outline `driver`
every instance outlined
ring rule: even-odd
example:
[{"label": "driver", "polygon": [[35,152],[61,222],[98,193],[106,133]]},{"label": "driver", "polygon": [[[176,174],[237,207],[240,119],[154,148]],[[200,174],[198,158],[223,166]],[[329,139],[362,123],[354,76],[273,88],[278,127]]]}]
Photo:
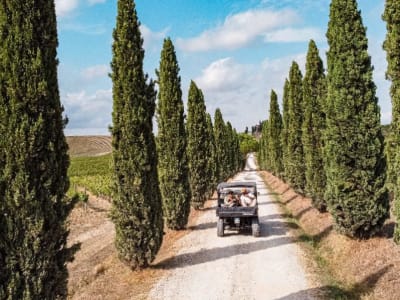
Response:
[{"label": "driver", "polygon": [[241,190],[242,194],[240,198],[241,204],[241,205],[245,207],[251,206],[255,206],[256,205],[256,201],[255,196],[251,193],[245,188],[244,188]]}]

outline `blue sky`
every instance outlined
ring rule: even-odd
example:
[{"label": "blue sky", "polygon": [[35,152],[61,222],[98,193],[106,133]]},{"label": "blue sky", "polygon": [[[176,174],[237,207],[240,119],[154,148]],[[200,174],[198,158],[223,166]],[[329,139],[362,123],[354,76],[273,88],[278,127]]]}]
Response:
[{"label": "blue sky", "polygon": [[[293,59],[297,61],[304,72],[305,60],[308,43],[311,38],[316,41],[321,56],[326,63],[327,42],[325,36],[328,21],[330,0],[136,0],[136,6],[144,39],[145,57],[144,69],[154,79],[164,38],[169,36],[175,45],[182,79],[183,100],[186,105],[189,82],[193,79],[204,92],[207,109],[212,115],[216,108],[220,108],[226,121],[230,121],[239,132],[268,117],[270,90],[275,89],[281,102],[283,85]],[[60,61],[59,70],[59,80],[61,99],[70,122],[66,131],[66,135],[108,134],[108,127],[111,123],[112,101],[112,84],[109,78],[113,29],[115,25],[117,0],[56,0],[59,41],[58,56]],[[386,33],[385,24],[381,19],[384,7],[384,0],[358,0],[369,39],[369,50],[375,70],[374,75],[382,116],[382,123],[386,124],[391,121],[391,106],[389,94],[389,83],[385,80],[386,60],[382,45]]]}]

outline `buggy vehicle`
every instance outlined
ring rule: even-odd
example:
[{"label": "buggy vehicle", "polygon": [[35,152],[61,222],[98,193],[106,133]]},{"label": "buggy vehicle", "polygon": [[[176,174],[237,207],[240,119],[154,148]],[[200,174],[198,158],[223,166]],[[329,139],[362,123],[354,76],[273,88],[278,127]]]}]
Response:
[{"label": "buggy vehicle", "polygon": [[[220,237],[224,236],[225,229],[235,230],[246,229],[250,228],[254,237],[258,237],[260,234],[260,228],[258,214],[257,187],[255,182],[223,182],[217,185],[218,205],[216,210],[216,214],[218,218],[217,225],[217,235]],[[241,206],[238,200],[234,205],[227,205],[225,202],[225,198],[228,194],[232,194],[235,199],[239,200],[243,189],[245,189],[255,197],[253,206]]]}]

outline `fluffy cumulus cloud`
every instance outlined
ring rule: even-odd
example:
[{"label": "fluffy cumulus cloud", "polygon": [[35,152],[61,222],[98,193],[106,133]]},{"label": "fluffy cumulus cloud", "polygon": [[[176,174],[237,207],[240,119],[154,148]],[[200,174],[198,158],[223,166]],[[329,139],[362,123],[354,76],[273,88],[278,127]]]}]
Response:
[{"label": "fluffy cumulus cloud", "polygon": [[[56,12],[58,16],[63,17],[71,13],[78,8],[82,0],[55,0]],[[86,0],[86,3],[91,6],[98,4],[104,3],[107,1],[105,0]]]},{"label": "fluffy cumulus cloud", "polygon": [[208,91],[213,92],[224,92],[239,88],[246,88],[246,83],[244,78],[248,78],[249,71],[249,67],[247,66],[236,63],[233,59],[228,57],[228,58],[221,59],[213,62],[202,71],[202,75],[196,79],[197,84]]},{"label": "fluffy cumulus cloud", "polygon": [[143,24],[141,24],[140,29],[144,42],[144,48],[148,51],[155,50],[161,48],[161,42],[166,36],[170,28],[166,28],[159,32],[155,32],[150,29],[150,28]]},{"label": "fluffy cumulus cloud", "polygon": [[112,100],[112,89],[107,90],[99,90],[92,94],[88,94],[85,90],[75,93],[67,93],[63,99],[63,104],[65,108],[65,112],[69,119],[69,124],[66,131],[67,135],[73,135],[82,132],[82,134],[88,133],[83,129],[90,128],[90,134],[107,134],[107,129],[111,122]]},{"label": "fluffy cumulus cloud", "polygon": [[268,32],[277,28],[295,23],[300,19],[294,11],[290,10],[273,11],[271,10],[250,10],[244,12],[228,16],[225,20],[223,24],[219,25],[215,28],[205,31],[196,37],[188,39],[178,39],[177,42],[179,47],[186,51],[204,51],[216,49],[226,49],[230,50],[239,48],[252,42],[257,38],[264,35]]},{"label": "fluffy cumulus cloud", "polygon": [[95,65],[97,66],[92,66],[82,70],[81,75],[85,80],[91,80],[107,76],[110,71],[110,67],[107,65]]},{"label": "fluffy cumulus cloud", "polygon": [[311,38],[315,41],[321,41],[324,37],[324,33],[320,29],[314,28],[285,28],[266,33],[264,40],[266,42],[282,42],[286,43],[295,42],[302,42],[309,41]]},{"label": "fluffy cumulus cloud", "polygon": [[304,73],[306,54],[302,53],[300,54],[287,56],[282,58],[274,59],[266,58],[263,63],[257,65],[241,64],[237,62],[232,58],[225,58],[213,62],[204,69],[201,74],[195,81],[204,93],[208,111],[213,113],[216,108],[220,108],[225,119],[230,121],[234,127],[241,131],[247,126],[251,126],[257,124],[260,120],[264,120],[268,118],[269,103],[270,92],[273,88],[281,101],[284,82],[288,74],[293,60],[297,61]]},{"label": "fluffy cumulus cloud", "polygon": [[56,8],[56,12],[58,16],[64,16],[70,13],[75,10],[78,6],[79,4],[79,0],[56,0],[55,3]]}]

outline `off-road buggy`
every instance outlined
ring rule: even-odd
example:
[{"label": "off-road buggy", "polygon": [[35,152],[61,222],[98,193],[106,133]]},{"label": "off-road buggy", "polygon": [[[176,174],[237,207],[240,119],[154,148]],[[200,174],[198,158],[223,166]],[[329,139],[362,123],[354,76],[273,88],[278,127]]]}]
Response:
[{"label": "off-road buggy", "polygon": [[[216,211],[216,214],[218,218],[217,225],[217,235],[220,237],[224,236],[225,229],[230,230],[251,229],[253,237],[258,237],[260,234],[260,228],[258,214],[257,187],[255,182],[222,182],[217,186],[218,204]],[[236,199],[240,198],[243,188],[255,196],[255,205],[251,206],[241,206],[239,201],[236,205],[230,206],[225,203],[225,198],[230,192]]]}]

